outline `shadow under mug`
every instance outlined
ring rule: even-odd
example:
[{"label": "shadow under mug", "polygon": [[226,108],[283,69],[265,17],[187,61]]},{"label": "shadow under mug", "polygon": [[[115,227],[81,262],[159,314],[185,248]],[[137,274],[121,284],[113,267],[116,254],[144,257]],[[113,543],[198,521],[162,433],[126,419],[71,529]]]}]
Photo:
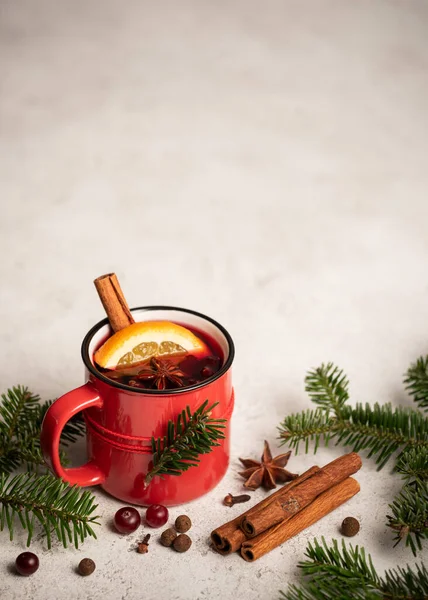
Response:
[{"label": "shadow under mug", "polygon": [[[57,476],[70,483],[85,486],[99,485],[112,496],[132,504],[147,505],[157,503],[170,506],[193,500],[214,488],[224,475],[229,464],[230,442],[230,423],[234,402],[231,373],[231,367],[234,357],[234,344],[228,332],[210,317],[187,309],[159,306],[131,308],[135,321],[165,320],[173,321],[206,334],[217,342],[223,354],[223,367],[211,377],[198,384],[172,390],[151,390],[137,389],[109,379],[96,369],[93,362],[94,352],[112,332],[106,318],[89,331],[82,342],[82,357],[86,370],[86,383],[57,399],[48,410],[43,421],[41,433],[41,447],[46,462]],[[191,468],[179,476],[154,477],[146,488],[144,481],[152,462],[151,437],[165,436],[168,420],[175,420],[180,412],[188,406],[193,413],[206,399],[211,404],[218,402],[211,417],[227,419],[224,439],[209,454],[201,455],[199,466]],[[61,433],[68,420],[82,410],[86,422],[88,462],[80,467],[66,468],[61,465],[59,451]]]}]

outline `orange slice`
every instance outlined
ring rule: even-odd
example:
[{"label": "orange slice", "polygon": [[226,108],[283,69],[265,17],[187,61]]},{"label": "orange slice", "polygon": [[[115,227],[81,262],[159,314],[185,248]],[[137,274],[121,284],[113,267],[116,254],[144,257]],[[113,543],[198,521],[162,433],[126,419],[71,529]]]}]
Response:
[{"label": "orange slice", "polygon": [[115,333],[97,350],[94,356],[95,361],[101,368],[114,369],[118,367],[126,367],[145,362],[155,355],[164,357],[184,355],[190,352],[194,354],[204,353],[209,351],[205,343],[188,329],[175,323],[167,321],[148,321],[135,323]]}]

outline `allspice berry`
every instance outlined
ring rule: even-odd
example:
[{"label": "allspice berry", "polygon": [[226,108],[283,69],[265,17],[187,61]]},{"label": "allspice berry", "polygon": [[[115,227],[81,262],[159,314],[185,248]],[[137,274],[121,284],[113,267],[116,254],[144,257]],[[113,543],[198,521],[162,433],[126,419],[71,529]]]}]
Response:
[{"label": "allspice berry", "polygon": [[191,528],[192,524],[190,518],[186,515],[182,515],[178,516],[175,522],[175,527],[177,532],[181,533],[185,533],[186,532]]},{"label": "allspice berry", "polygon": [[190,548],[192,544],[192,540],[190,538],[187,534],[180,534],[174,539],[173,544],[173,548],[178,552],[185,552]]},{"label": "allspice berry", "polygon": [[177,534],[172,527],[162,532],[160,539],[160,541],[163,546],[170,547],[173,543],[176,538],[177,538]]},{"label": "allspice berry", "polygon": [[94,571],[96,567],[95,562],[91,559],[87,558],[83,558],[80,562],[78,566],[78,571],[80,575],[85,576],[91,575]]},{"label": "allspice berry", "polygon": [[346,517],[343,521],[341,527],[341,533],[346,536],[348,537],[352,537],[356,535],[359,531],[360,527],[360,523],[359,522],[356,518],[352,517]]}]

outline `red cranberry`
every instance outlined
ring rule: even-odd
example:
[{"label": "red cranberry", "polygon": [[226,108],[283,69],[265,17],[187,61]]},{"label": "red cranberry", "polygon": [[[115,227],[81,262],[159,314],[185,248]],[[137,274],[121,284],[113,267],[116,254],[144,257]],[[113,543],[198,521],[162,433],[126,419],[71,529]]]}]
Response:
[{"label": "red cranberry", "polygon": [[167,508],[162,505],[154,504],[149,506],[146,512],[146,520],[147,524],[151,527],[156,528],[163,526],[168,520],[169,513]]},{"label": "red cranberry", "polygon": [[139,512],[135,508],[131,507],[123,507],[117,511],[114,517],[114,524],[116,528],[119,532],[124,534],[131,533],[139,527],[141,523],[141,518]]},{"label": "red cranberry", "polygon": [[23,576],[27,576],[31,575],[37,571],[39,567],[39,559],[34,553],[30,552],[23,552],[16,558],[15,565],[17,572]]}]

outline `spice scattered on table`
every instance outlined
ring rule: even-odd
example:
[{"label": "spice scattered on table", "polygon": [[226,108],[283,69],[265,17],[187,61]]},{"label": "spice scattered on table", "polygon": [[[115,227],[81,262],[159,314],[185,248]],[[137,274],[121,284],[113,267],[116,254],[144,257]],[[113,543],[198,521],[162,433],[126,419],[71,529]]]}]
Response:
[{"label": "spice scattered on table", "polygon": [[147,534],[143,539],[142,541],[138,543],[137,550],[138,553],[143,554],[147,553],[148,551],[149,542],[151,535],[152,534]]},{"label": "spice scattered on table", "polygon": [[[178,552],[186,552],[192,544],[191,538],[185,533],[191,528],[192,524],[191,519],[186,515],[179,515],[176,519],[174,524],[175,528],[170,528],[162,532],[160,539],[161,544],[166,547],[173,547]],[[176,535],[178,531],[179,535]]]},{"label": "spice scattered on table", "polygon": [[83,558],[80,562],[78,566],[78,571],[80,575],[84,576],[88,576],[92,574],[95,570],[96,566],[94,561],[92,559],[88,558]]},{"label": "spice scattered on table", "polygon": [[284,468],[287,464],[291,454],[291,451],[277,456],[273,458],[267,440],[264,443],[264,450],[260,462],[252,459],[239,459],[245,468],[245,470],[239,473],[246,481],[243,486],[252,490],[256,490],[261,486],[267,490],[277,488],[276,483],[285,483],[298,477],[298,474],[292,474]]},{"label": "spice scattered on table", "polygon": [[225,496],[225,497],[223,501],[223,504],[229,507],[231,507],[236,504],[240,503],[244,503],[250,500],[251,496],[247,494],[245,494],[234,496],[230,493]]},{"label": "spice scattered on table", "polygon": [[165,530],[161,535],[160,541],[162,545],[166,547],[170,547],[174,541],[177,536],[177,535],[176,531],[172,528],[168,528],[170,529]]},{"label": "spice scattered on table", "polygon": [[360,523],[356,518],[352,517],[346,517],[343,521],[341,527],[341,533],[348,537],[353,537],[359,532],[360,528]]},{"label": "spice scattered on table", "polygon": [[181,533],[185,533],[191,528],[192,524],[191,519],[186,515],[181,515],[179,516],[178,516],[175,522],[175,528],[177,532]]},{"label": "spice scattered on table", "polygon": [[17,572],[21,575],[26,576],[30,576],[38,570],[39,566],[39,561],[38,556],[31,552],[24,552],[19,554],[15,561],[15,565]]},{"label": "spice scattered on table", "polygon": [[287,485],[281,488],[236,518],[215,529],[211,535],[213,546],[222,556],[238,550],[246,561],[250,562],[254,561],[311,525],[354,496],[360,489],[358,482],[350,476],[361,468],[361,460],[357,453],[349,453],[335,460],[321,468],[314,466]]},{"label": "spice scattered on table", "polygon": [[186,534],[180,534],[174,539],[173,544],[173,548],[178,552],[183,553],[181,552],[186,552],[191,547],[192,543],[192,541],[190,537]]}]

